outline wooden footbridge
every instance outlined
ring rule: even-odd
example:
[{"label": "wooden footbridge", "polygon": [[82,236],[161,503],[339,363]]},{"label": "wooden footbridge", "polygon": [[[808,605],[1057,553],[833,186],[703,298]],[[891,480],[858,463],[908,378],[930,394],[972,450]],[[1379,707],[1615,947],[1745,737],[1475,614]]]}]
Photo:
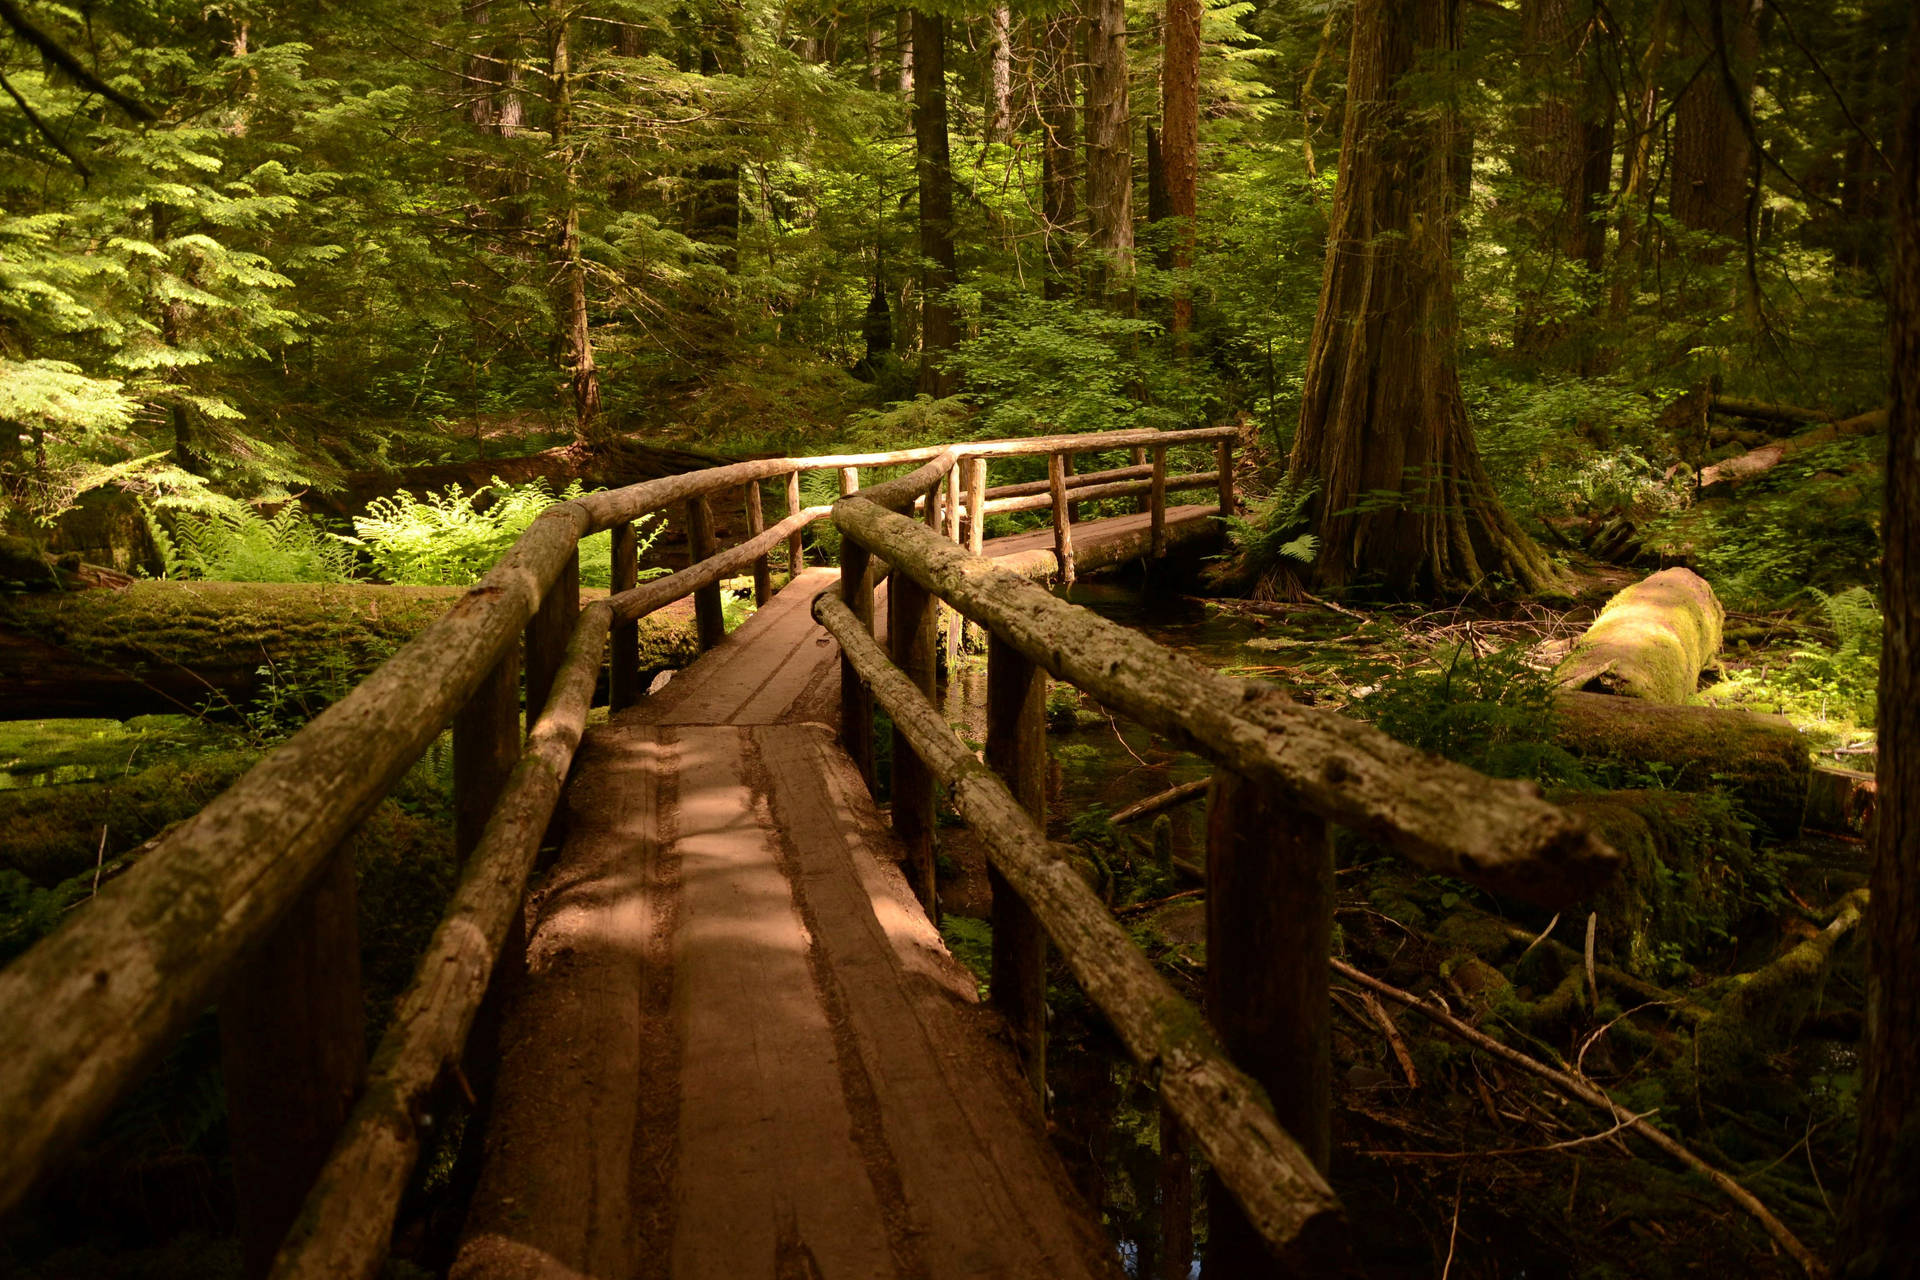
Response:
[{"label": "wooden footbridge", "polygon": [[[0,974],[0,1208],[15,1206],[202,1009],[218,1003],[246,1268],[278,1277],[377,1276],[420,1151],[463,1096],[485,1130],[477,1184],[452,1274],[462,1277],[1117,1277],[1118,1252],[1066,1178],[1044,1135],[1046,965],[1051,949],[1162,1093],[1164,1158],[1197,1150],[1213,1169],[1208,1272],[1225,1276],[1338,1271],[1345,1224],[1328,1183],[1328,955],[1332,918],[1331,822],[1376,834],[1416,864],[1545,903],[1572,901],[1611,873],[1615,855],[1533,790],[1422,756],[1361,725],[1209,670],[1061,600],[1036,581],[1166,551],[1233,504],[1230,432],[1218,430],[988,441],[884,455],[755,460],[559,503],[442,619],[99,894],[88,909]],[[1049,674],[1216,762],[1208,815],[1208,1009],[1204,1019],[1162,980],[1044,832],[1044,701]],[[365,1047],[349,836],[430,742],[452,729],[460,885],[371,1059]],[[932,927],[935,799],[939,788],[989,853],[994,891],[991,1002],[981,1006]],[[983,760],[959,741],[933,703],[942,611],[951,655],[967,621],[987,637],[989,725]],[[640,692],[635,620],[691,593],[704,655],[656,693]],[[692,551],[687,569],[637,586],[635,522],[684,503]],[[581,608],[576,543],[613,530],[615,590]],[[730,637],[721,624],[719,582],[752,569],[762,608]],[[891,719],[891,804],[885,815],[871,797],[876,702]],[[838,567],[804,568],[801,530],[829,516],[842,537]],[[987,544],[984,514],[1050,508],[1051,528]],[[747,539],[716,550],[711,501],[744,491]],[[1046,456],[1048,480],[988,487],[995,458]],[[838,469],[843,497],[831,508],[801,508],[800,473]],[[1137,497],[1140,513],[1076,524],[1075,503]],[[1131,463],[1074,476],[1073,454],[1122,451]],[[767,526],[761,485],[785,480],[788,515]],[[586,729],[598,677],[610,660],[610,716]],[[1170,476],[1168,457],[1198,448],[1213,467]],[[1170,507],[1169,493],[1217,488],[1216,505]],[[774,594],[769,557],[785,542],[791,579]],[[532,880],[549,831],[565,833],[557,861]],[[1188,1207],[1171,1196],[1169,1229],[1180,1239]],[[912,469],[864,489],[877,468]]]}]

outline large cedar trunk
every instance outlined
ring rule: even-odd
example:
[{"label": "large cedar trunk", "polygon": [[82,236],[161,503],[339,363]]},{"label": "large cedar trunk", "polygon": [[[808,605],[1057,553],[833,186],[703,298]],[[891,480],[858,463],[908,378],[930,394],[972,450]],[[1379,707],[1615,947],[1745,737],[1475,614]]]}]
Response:
[{"label": "large cedar trunk", "polygon": [[1920,965],[1920,715],[1920,501],[1920,9],[1916,9],[1909,29],[1905,92],[1894,186],[1893,269],[1890,316],[1893,363],[1882,543],[1885,623],[1878,700],[1878,805],[1868,915],[1869,953],[1864,1084],[1858,1114],[1860,1143],[1843,1224],[1843,1275],[1908,1280],[1920,1276]]},{"label": "large cedar trunk", "polygon": [[1698,69],[1677,103],[1672,150],[1671,214],[1682,226],[1731,240],[1744,238],[1748,214],[1751,153],[1743,118],[1750,109],[1759,44],[1757,17],[1763,0],[1689,0],[1683,5],[1689,66]]},{"label": "large cedar trunk", "polygon": [[951,393],[954,378],[938,366],[955,341],[953,314],[946,295],[958,278],[952,224],[952,186],[944,68],[945,18],[915,9],[912,18],[912,40],[915,62],[913,89],[919,204],[922,327],[919,390],[939,397]]},{"label": "large cedar trunk", "polygon": [[1132,162],[1129,106],[1125,0],[1086,0],[1086,200],[1096,291],[1124,293],[1131,275],[1134,241],[1132,214]]},{"label": "large cedar trunk", "polygon": [[1044,291],[1049,300],[1071,295],[1076,259],[1073,231],[1076,215],[1077,113],[1075,99],[1074,52],[1079,19],[1072,13],[1046,20],[1042,51],[1043,200],[1046,264]]},{"label": "large cedar trunk", "polygon": [[1531,229],[1546,264],[1522,298],[1515,343],[1524,350],[1543,351],[1570,335],[1569,317],[1544,315],[1541,299],[1565,290],[1569,274],[1579,273],[1573,284],[1589,308],[1594,300],[1592,287],[1604,264],[1605,225],[1602,219],[1610,178],[1613,137],[1613,94],[1603,78],[1593,0],[1528,0],[1522,11],[1522,72],[1539,89],[1539,97],[1521,112],[1517,167],[1527,182]]},{"label": "large cedar trunk", "polygon": [[1373,577],[1396,589],[1469,587],[1498,572],[1529,589],[1551,586],[1556,578],[1545,556],[1501,508],[1478,456],[1458,380],[1451,238],[1456,195],[1450,169],[1456,141],[1451,113],[1408,94],[1409,73],[1459,49],[1461,0],[1357,0],[1354,11],[1346,116],[1321,295],[1306,371],[1301,420],[1290,462],[1292,474],[1319,482],[1317,579],[1334,586]]},{"label": "large cedar trunk", "polygon": [[[1181,220],[1174,239],[1171,263],[1176,270],[1191,268],[1194,248],[1194,219],[1197,213],[1198,106],[1201,0],[1167,0],[1162,75],[1163,132],[1160,144],[1161,182],[1167,201],[1166,216]],[[1177,335],[1192,327],[1193,302],[1186,288],[1174,293],[1171,328]]]}]

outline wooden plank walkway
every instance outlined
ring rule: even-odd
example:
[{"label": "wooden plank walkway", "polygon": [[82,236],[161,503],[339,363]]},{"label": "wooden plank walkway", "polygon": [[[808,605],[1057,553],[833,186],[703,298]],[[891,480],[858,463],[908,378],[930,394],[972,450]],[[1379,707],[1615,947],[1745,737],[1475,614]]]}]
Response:
[{"label": "wooden plank walkway", "polygon": [[[837,570],[808,570],[737,631],[656,694],[590,732],[573,767],[564,850],[539,894],[525,975],[509,999],[487,1155],[453,1276],[813,1280],[878,1277],[1118,1277],[1116,1250],[1054,1156],[995,1015],[976,1002],[974,980],[950,958],[897,868],[902,852],[837,740],[838,648],[810,619],[812,597],[837,580]],[[1144,516],[1077,525],[1076,544],[1091,552],[1136,541]],[[1047,532],[992,544],[994,555],[1023,554],[1051,541]],[[1210,508],[1179,508],[1182,528],[1212,513]]]}]

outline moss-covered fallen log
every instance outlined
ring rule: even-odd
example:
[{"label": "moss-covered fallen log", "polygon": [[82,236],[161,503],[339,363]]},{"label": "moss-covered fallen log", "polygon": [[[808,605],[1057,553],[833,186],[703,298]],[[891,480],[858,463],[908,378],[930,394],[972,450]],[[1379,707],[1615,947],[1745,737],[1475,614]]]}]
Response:
[{"label": "moss-covered fallen log", "polygon": [[1725,611],[1705,580],[1684,567],[1660,571],[1614,595],[1555,672],[1555,681],[1564,688],[1616,694],[1660,703],[1681,704],[1692,698],[1700,673],[1719,651]]},{"label": "moss-covered fallen log", "polygon": [[1885,430],[1888,411],[1879,409],[1837,422],[1832,422],[1705,467],[1700,471],[1699,484],[1701,491],[1718,488],[1731,488],[1764,473],[1788,458],[1848,436],[1872,435]]},{"label": "moss-covered fallen log", "polygon": [[1730,709],[1667,705],[1586,692],[1566,691],[1557,698],[1555,744],[1582,758],[1619,760],[1627,769],[1659,763],[1664,785],[1673,790],[1725,789],[1767,836],[1785,840],[1798,834],[1805,814],[1812,763],[1804,740],[1786,717]]},{"label": "moss-covered fallen log", "polygon": [[[263,584],[151,581],[116,591],[42,592],[0,598],[0,719],[108,717],[207,710],[217,714],[248,708],[270,693],[293,701],[330,702],[467,594],[464,587],[401,587],[370,584]],[[693,656],[688,609],[668,607],[639,624],[643,668],[681,665]]]}]

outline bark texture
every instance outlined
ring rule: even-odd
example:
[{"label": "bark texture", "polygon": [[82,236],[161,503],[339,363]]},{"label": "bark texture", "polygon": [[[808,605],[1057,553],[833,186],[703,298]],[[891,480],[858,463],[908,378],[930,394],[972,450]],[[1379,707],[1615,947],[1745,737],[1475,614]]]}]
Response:
[{"label": "bark texture", "polygon": [[[1160,142],[1161,184],[1167,201],[1166,216],[1180,220],[1173,242],[1171,264],[1176,271],[1192,267],[1194,244],[1194,222],[1197,212],[1198,143],[1198,91],[1201,44],[1201,0],[1167,0],[1161,85],[1163,128]],[[1193,302],[1190,293],[1182,287],[1174,292],[1171,326],[1175,333],[1184,333],[1192,326]]]},{"label": "bark texture", "polygon": [[1044,286],[1046,298],[1055,299],[1071,295],[1075,264],[1077,118],[1074,69],[1076,37],[1080,23],[1076,14],[1065,14],[1047,21],[1042,49],[1043,211],[1047,265]]},{"label": "bark texture", "polygon": [[1562,686],[1670,704],[1688,703],[1697,686],[1700,673],[1720,650],[1724,610],[1707,582],[1687,568],[1673,568],[1657,573],[1615,594],[1556,671],[1554,680]]},{"label": "bark texture", "polygon": [[916,8],[911,19],[916,71],[913,83],[913,119],[916,143],[921,265],[922,338],[919,390],[938,397],[951,393],[956,379],[940,368],[940,362],[956,338],[952,308],[945,295],[958,279],[952,221],[952,180],[944,73],[945,18]]},{"label": "bark texture", "polygon": [[1324,275],[1290,471],[1320,483],[1318,579],[1331,586],[1374,577],[1395,589],[1470,587],[1499,572],[1530,590],[1551,587],[1557,578],[1545,556],[1500,506],[1477,453],[1457,374],[1452,226],[1456,195],[1449,167],[1457,139],[1451,112],[1416,98],[1408,73],[1419,68],[1425,81],[1460,48],[1460,0],[1359,0],[1354,11],[1347,109]]},{"label": "bark texture", "polygon": [[1879,694],[1878,808],[1868,924],[1869,968],[1864,1088],[1859,1109],[1860,1143],[1842,1230],[1846,1275],[1908,1279],[1920,1275],[1920,969],[1913,961],[1920,952],[1920,580],[1920,322],[1920,10],[1916,10],[1909,29],[1894,195],[1891,329],[1893,362],[1884,512],[1882,579],[1885,625]]},{"label": "bark texture", "polygon": [[563,368],[567,372],[576,419],[575,435],[583,441],[594,439],[594,421],[601,407],[601,395],[591,335],[584,260],[581,250],[576,189],[578,153],[572,134],[571,11],[567,0],[551,0],[549,11],[549,36],[551,43],[551,138],[562,165],[563,207],[558,239],[560,262],[558,312],[562,319]]},{"label": "bark texture", "polygon": [[1743,237],[1747,221],[1751,149],[1743,118],[1750,108],[1759,49],[1758,16],[1762,5],[1756,0],[1689,0],[1683,5],[1690,69],[1698,68],[1677,103],[1672,150],[1671,215],[1690,229],[1731,239]]},{"label": "bark texture", "polygon": [[1126,14],[1124,0],[1088,0],[1086,10],[1086,197],[1090,248],[1095,256],[1093,274],[1100,291],[1124,290],[1132,272],[1134,233],[1132,215],[1132,161],[1128,82]]},{"label": "bark texture", "polygon": [[990,33],[984,140],[989,142],[1010,140],[1012,135],[1011,75],[1011,14],[1007,5],[996,5],[989,13]]}]

